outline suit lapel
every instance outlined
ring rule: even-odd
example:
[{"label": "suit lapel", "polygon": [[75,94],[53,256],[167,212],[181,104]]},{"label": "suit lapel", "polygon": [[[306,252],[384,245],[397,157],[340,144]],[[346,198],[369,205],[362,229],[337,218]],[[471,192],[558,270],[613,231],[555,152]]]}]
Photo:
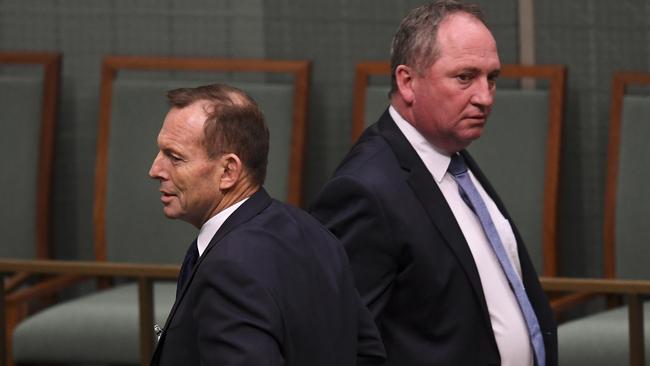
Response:
[{"label": "suit lapel", "polygon": [[258,214],[271,204],[272,200],[264,188],[261,188],[255,193],[234,212],[230,215],[218,230],[203,253],[199,258],[188,280],[181,291],[172,308],[167,319],[160,339],[157,343],[152,358],[155,362],[161,344],[163,343],[167,329],[173,318],[177,309],[192,281],[197,270],[210,250],[229,233],[234,229],[243,224]]},{"label": "suit lapel", "polygon": [[413,148],[386,111],[379,120],[378,125],[380,133],[387,141],[392,148],[403,169],[409,172],[407,182],[420,201],[432,223],[442,235],[464,270],[476,296],[482,310],[483,316],[488,325],[491,324],[486,302],[477,268],[473,256],[458,224],[442,193],[430,173]]}]

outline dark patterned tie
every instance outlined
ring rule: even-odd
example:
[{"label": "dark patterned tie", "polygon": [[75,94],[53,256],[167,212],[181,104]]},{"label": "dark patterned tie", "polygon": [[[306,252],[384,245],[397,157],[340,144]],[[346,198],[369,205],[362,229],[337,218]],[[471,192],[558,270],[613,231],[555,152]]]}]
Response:
[{"label": "dark patterned tie", "polygon": [[512,288],[527,325],[536,358],[537,365],[541,366],[545,365],[545,352],[543,339],[538,322],[537,317],[526,293],[522,282],[516,273],[514,268],[507,255],[492,219],[484,202],[476,188],[472,182],[468,173],[468,169],[463,158],[460,154],[453,154],[448,170],[451,173],[458,185],[460,195],[466,203],[474,212],[479,219],[485,234]]},{"label": "dark patterned tie", "polygon": [[185,258],[181,267],[177,282],[176,297],[178,299],[183,288],[187,283],[191,275],[195,265],[199,256],[196,238],[191,244],[188,249]]}]

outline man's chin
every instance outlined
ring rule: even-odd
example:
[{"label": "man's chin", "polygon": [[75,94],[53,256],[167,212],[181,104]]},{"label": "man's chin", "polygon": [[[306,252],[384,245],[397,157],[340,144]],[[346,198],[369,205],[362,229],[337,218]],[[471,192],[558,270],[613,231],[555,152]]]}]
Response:
[{"label": "man's chin", "polygon": [[163,208],[163,213],[167,218],[172,219],[177,219],[181,216],[177,209],[176,210],[170,207],[167,206]]}]

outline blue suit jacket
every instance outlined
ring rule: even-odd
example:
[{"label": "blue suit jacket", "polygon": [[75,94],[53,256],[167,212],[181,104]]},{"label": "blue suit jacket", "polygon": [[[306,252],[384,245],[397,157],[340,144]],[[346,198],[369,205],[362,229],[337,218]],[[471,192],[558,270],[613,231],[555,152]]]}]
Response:
[{"label": "blue suit jacket", "polygon": [[[311,209],[313,215],[326,225],[343,243],[348,253],[359,292],[373,314],[383,339],[390,365],[500,365],[500,358],[478,272],[470,250],[452,212],[433,178],[415,151],[386,111],[377,123],[367,129],[350,151],[332,178],[321,191]],[[554,318],[521,238],[514,226],[524,283],[544,334],[548,365],[557,365],[557,339]],[[512,221],[499,198],[469,155],[462,151],[470,168],[507,219]]]},{"label": "blue suit jacket", "polygon": [[361,364],[383,362],[384,352],[376,329],[368,311],[362,303],[355,288],[346,255],[339,241],[310,215],[298,209],[271,199],[264,190],[260,189],[232,214],[217,232],[200,258],[188,283],[181,292],[172,309],[153,357],[153,365],[355,365],[358,357]]}]

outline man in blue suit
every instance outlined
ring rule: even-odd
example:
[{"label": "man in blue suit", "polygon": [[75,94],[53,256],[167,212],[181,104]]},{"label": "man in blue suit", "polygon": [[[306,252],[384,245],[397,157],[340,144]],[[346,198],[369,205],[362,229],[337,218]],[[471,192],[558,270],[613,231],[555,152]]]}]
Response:
[{"label": "man in blue suit", "polygon": [[224,85],[212,85],[190,89],[177,89],[168,93],[171,107],[158,137],[159,151],[148,174],[160,182],[161,199],[166,217],[185,220],[200,229],[197,239],[190,245],[180,273],[176,299],[153,356],[152,365],[345,365],[382,363],[384,351],[369,313],[356,292],[344,250],[336,238],[313,218],[301,210],[274,200],[263,189],[269,145],[269,133],[262,114],[255,102],[240,90]]},{"label": "man in blue suit", "polygon": [[525,247],[503,204],[465,148],[481,135],[492,107],[500,64],[495,40],[486,25],[478,7],[451,0],[441,0],[413,10],[404,18],[393,40],[391,55],[392,88],[389,107],[379,119],[363,133],[316,199],[311,212],[345,244],[359,291],[374,317],[383,338],[389,365],[468,365],[557,366],[557,337],[553,316]]}]

